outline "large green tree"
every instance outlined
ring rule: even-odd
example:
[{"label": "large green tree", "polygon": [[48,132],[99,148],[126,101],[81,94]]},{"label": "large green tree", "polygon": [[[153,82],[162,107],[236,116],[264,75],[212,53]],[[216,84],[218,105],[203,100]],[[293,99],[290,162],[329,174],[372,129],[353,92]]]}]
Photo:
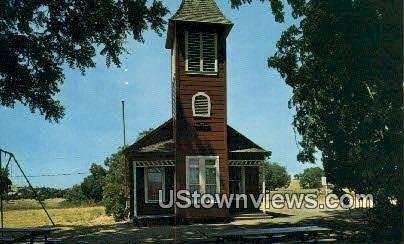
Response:
[{"label": "large green tree", "polygon": [[[277,69],[285,79],[286,83],[293,88],[293,95],[290,101],[290,106],[295,108],[294,126],[301,135],[301,150],[298,156],[300,162],[315,162],[314,154],[317,148],[322,152],[322,157],[329,179],[341,185],[364,191],[378,189],[381,181],[392,181],[393,185],[399,186],[398,176],[401,171],[400,151],[402,143],[401,131],[402,127],[402,27],[402,21],[398,1],[346,1],[309,1],[294,8],[301,12],[299,24],[290,26],[283,34],[277,45],[278,49],[275,55],[269,59],[269,66]],[[338,177],[342,174],[350,174],[354,177]],[[392,194],[399,189],[390,189]]]},{"label": "large green tree", "polygon": [[[277,69],[286,82],[294,91],[288,105],[296,112],[293,125],[300,135],[300,151],[297,158],[302,162],[314,162],[317,150],[321,152],[324,167],[328,180],[339,188],[346,187],[357,192],[374,194],[376,207],[381,209],[378,219],[385,221],[384,226],[401,223],[403,200],[403,90],[403,4],[402,0],[288,0],[296,24],[290,25],[277,42],[277,51],[268,61],[269,67]],[[275,7],[275,16],[283,14],[282,5],[278,0],[271,1],[271,5]],[[236,7],[252,0],[232,0]],[[387,212],[384,207],[397,210]],[[396,205],[391,204],[391,200],[396,200]],[[283,21],[278,16],[277,21]]]},{"label": "large green tree", "polygon": [[96,165],[98,164],[93,163],[90,168],[90,175],[84,178],[83,182],[81,184],[82,191],[84,195],[85,195],[87,199],[96,202],[100,202],[103,198],[103,190],[104,180],[106,176],[107,172],[101,165]]},{"label": "large green tree", "polygon": [[166,22],[163,17],[169,12],[160,0],[149,1],[145,0],[44,0],[21,1],[4,0],[0,2],[0,105],[14,108],[15,103],[19,102],[29,107],[32,112],[39,111],[49,121],[59,121],[64,115],[63,107],[56,97],[64,78],[62,65],[66,64],[73,68],[79,68],[84,75],[85,70],[95,66],[94,58],[98,52],[106,57],[107,65],[113,64],[120,66],[120,55],[126,51],[124,45],[126,39],[132,37],[135,41],[143,42],[143,33],[149,27],[160,35],[164,30]]}]

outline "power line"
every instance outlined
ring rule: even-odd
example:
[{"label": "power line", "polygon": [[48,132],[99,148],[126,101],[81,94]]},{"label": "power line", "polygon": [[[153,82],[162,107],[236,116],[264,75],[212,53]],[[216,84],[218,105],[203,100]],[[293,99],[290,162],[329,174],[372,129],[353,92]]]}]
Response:
[{"label": "power line", "polygon": [[[75,173],[65,173],[53,174],[49,174],[33,175],[28,175],[26,176],[30,178],[47,177],[64,176],[83,175],[88,175],[91,173],[77,172]],[[20,178],[25,177],[22,175],[15,175],[13,176],[10,177]]]}]

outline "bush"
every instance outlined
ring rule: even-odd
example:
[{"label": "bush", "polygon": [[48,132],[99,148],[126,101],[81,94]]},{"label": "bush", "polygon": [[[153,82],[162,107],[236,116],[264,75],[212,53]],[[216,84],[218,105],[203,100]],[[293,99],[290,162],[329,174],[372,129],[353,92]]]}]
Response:
[{"label": "bush", "polygon": [[106,170],[100,165],[95,164],[93,163],[90,168],[91,175],[90,175],[85,178],[81,184],[82,191],[85,196],[89,201],[98,202],[102,201],[103,197],[103,189],[104,181],[106,174]]},{"label": "bush", "polygon": [[104,163],[108,168],[104,183],[103,190],[103,202],[106,209],[106,214],[113,216],[116,221],[123,220],[127,214],[126,203],[124,178],[125,162],[124,156],[121,150],[107,158]]},{"label": "bush", "polygon": [[74,204],[82,203],[87,201],[87,199],[82,190],[81,185],[77,184],[71,188],[67,190],[66,190],[64,198],[65,198],[67,202]]},{"label": "bush", "polygon": [[311,167],[313,168],[308,168],[303,171],[303,173],[299,174],[298,177],[300,181],[300,186],[305,189],[317,189],[322,187],[321,178],[323,175],[324,177],[324,170],[319,167]]},{"label": "bush", "polygon": [[11,185],[12,183],[10,179],[9,178],[9,174],[7,170],[5,169],[0,169],[0,195],[2,195],[7,194],[10,190]]},{"label": "bush", "polygon": [[266,189],[271,190],[275,190],[276,188],[287,187],[289,186],[291,179],[290,175],[288,175],[286,168],[283,166],[279,165],[279,163],[273,162],[271,163],[265,163],[263,167],[263,172],[265,175],[265,181]]}]

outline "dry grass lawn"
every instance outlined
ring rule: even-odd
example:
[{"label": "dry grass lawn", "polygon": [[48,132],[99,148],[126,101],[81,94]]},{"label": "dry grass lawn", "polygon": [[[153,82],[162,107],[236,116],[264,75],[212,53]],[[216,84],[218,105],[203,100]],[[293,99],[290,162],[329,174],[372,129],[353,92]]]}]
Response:
[{"label": "dry grass lawn", "polygon": [[[89,226],[103,224],[110,224],[114,223],[113,219],[105,215],[104,207],[100,206],[96,206],[92,207],[84,207],[66,208],[62,208],[48,209],[49,214],[50,214],[53,220],[57,225],[70,226]],[[4,212],[5,227],[30,227],[47,226],[52,224],[48,219],[45,213],[42,209],[26,209],[22,210],[12,210]]]},{"label": "dry grass lawn", "polygon": [[[64,199],[56,198],[58,199],[48,199],[44,201],[44,203],[50,215],[55,223],[60,226],[90,226],[102,224],[110,224],[114,223],[113,219],[105,215],[105,211],[103,206],[92,206],[86,205],[73,207],[69,207],[64,203]],[[20,200],[4,202],[4,221],[5,227],[28,227],[51,226],[51,223],[38,202],[32,199],[23,199]]]}]

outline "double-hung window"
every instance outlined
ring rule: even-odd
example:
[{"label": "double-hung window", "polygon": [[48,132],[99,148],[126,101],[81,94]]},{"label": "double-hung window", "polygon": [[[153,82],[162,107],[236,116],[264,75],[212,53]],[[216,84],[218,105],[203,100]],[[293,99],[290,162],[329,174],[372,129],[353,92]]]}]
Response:
[{"label": "double-hung window", "polygon": [[[164,167],[146,167],[144,170],[144,174],[145,196],[145,202],[148,203],[158,202],[164,200],[165,186],[165,172]],[[159,191],[162,190],[163,195],[163,199],[159,199]]]},{"label": "double-hung window", "polygon": [[187,188],[191,193],[196,192],[204,194],[205,193],[214,194],[220,192],[219,169],[219,156],[186,156],[186,184]]},{"label": "double-hung window", "polygon": [[185,66],[187,73],[216,74],[218,70],[217,51],[217,33],[213,32],[207,32],[185,31],[185,39],[186,61]]}]

